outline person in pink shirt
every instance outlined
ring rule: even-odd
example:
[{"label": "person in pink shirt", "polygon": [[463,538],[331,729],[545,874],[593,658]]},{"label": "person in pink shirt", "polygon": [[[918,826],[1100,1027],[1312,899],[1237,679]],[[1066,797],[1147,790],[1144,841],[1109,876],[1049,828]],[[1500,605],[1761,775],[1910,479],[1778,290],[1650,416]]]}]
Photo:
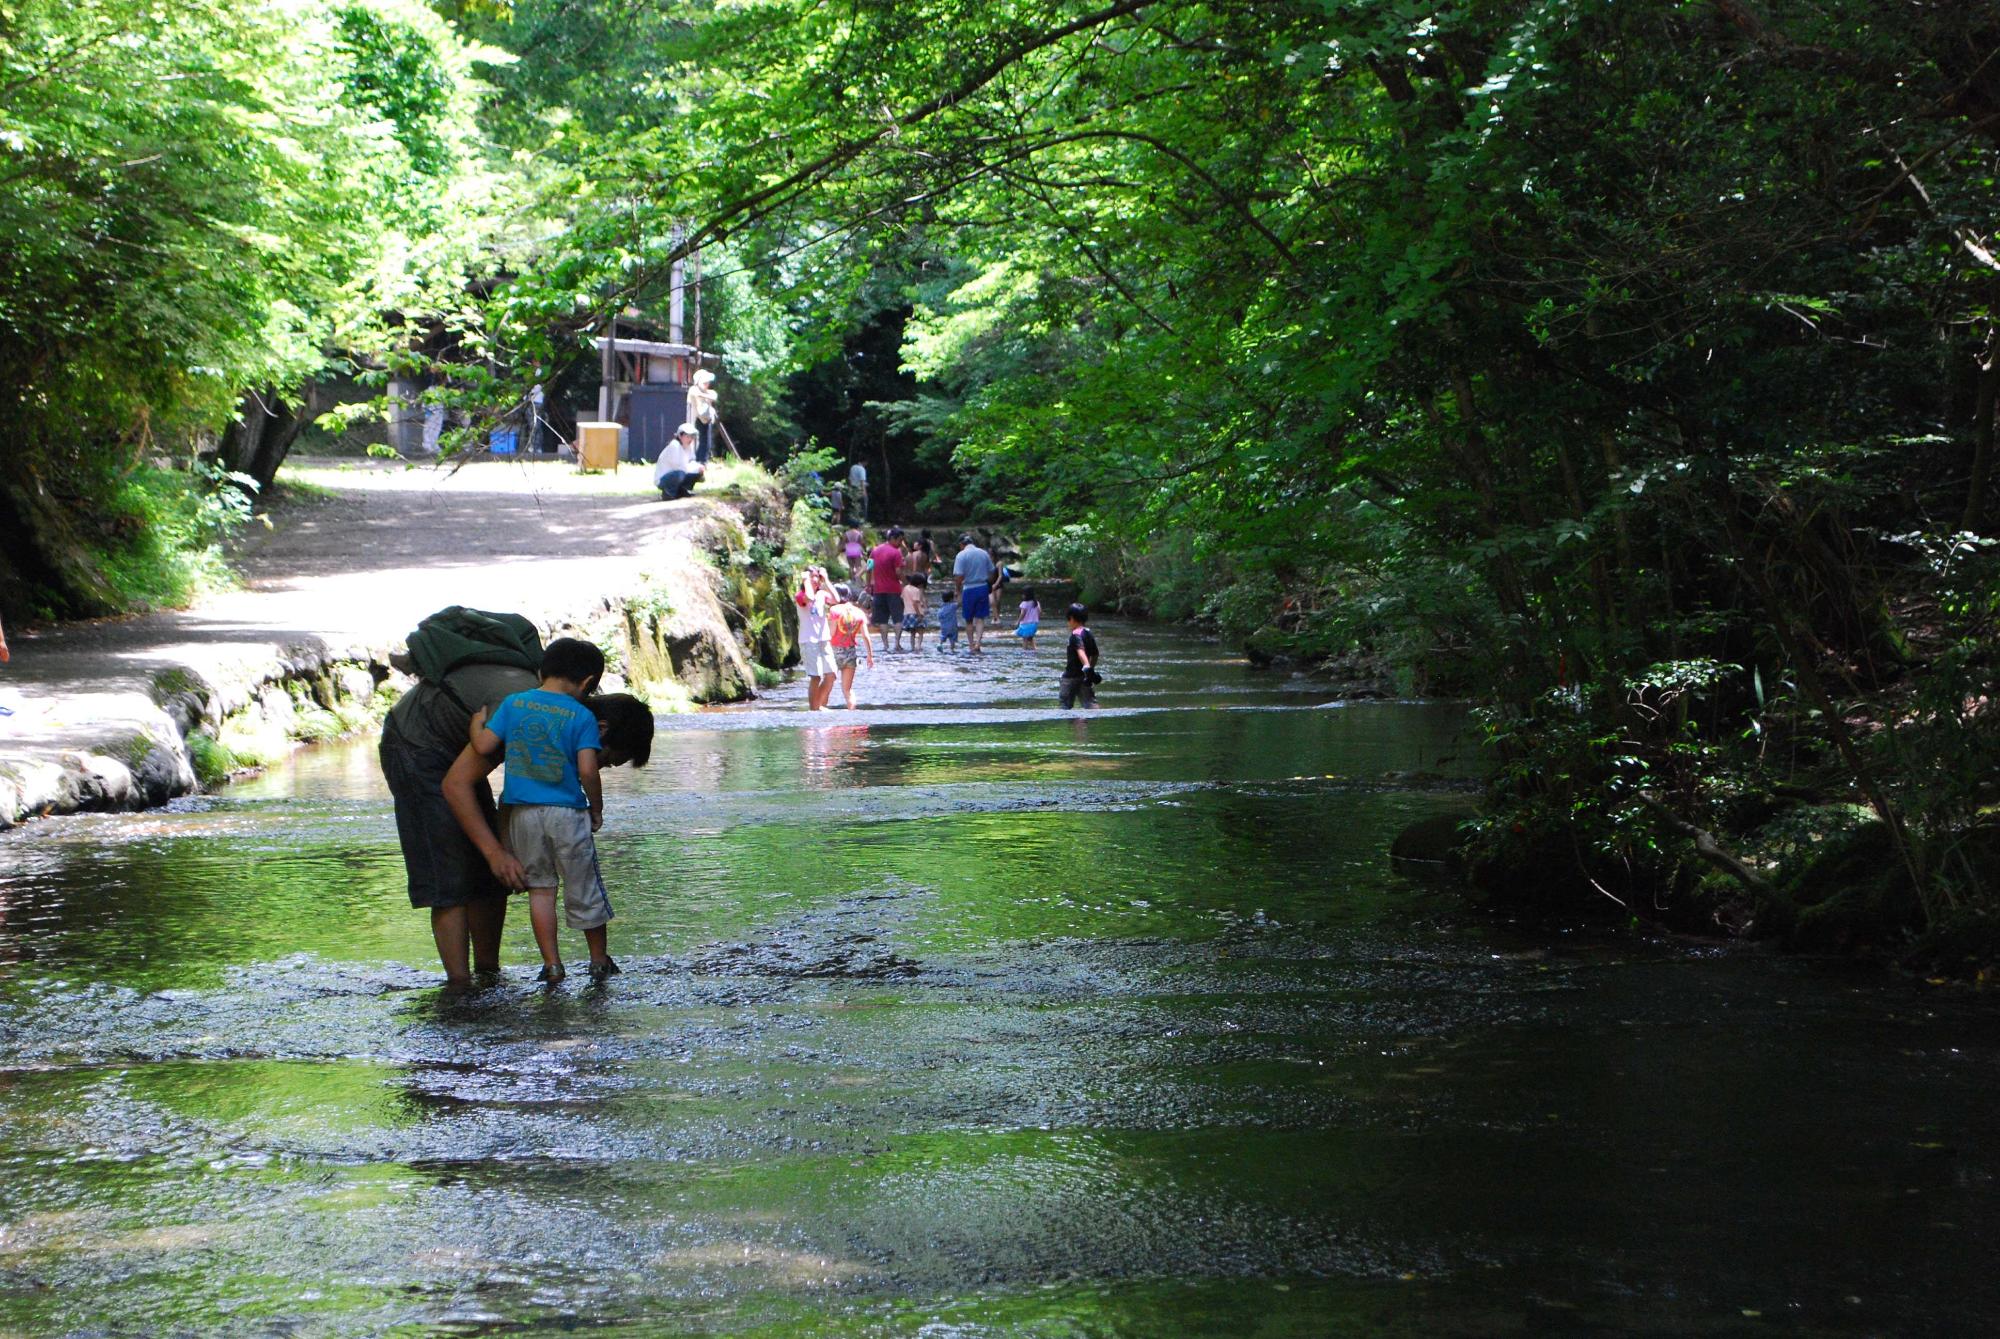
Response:
[{"label": "person in pink shirt", "polygon": [[892,526],[872,552],[871,584],[872,604],[869,621],[872,628],[881,635],[883,653],[890,651],[890,638],[893,631],[900,651],[903,604],[901,599],[903,551],[899,542],[902,536],[901,528]]}]

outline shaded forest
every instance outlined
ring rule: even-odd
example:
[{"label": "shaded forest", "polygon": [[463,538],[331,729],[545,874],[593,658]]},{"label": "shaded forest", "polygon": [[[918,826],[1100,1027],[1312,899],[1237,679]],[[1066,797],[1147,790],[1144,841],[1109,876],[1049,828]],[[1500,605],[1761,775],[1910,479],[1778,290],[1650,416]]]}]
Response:
[{"label": "shaded forest", "polygon": [[9,618],[103,612],[179,596],[340,377],[372,384],[410,368],[477,422],[578,371],[610,316],[658,312],[673,261],[698,254],[735,437],[774,464],[810,443],[871,464],[893,515],[998,515],[1044,538],[1038,561],[1129,611],[1204,622],[1264,659],[1361,671],[1400,690],[1476,700],[1495,774],[1483,817],[1442,845],[1502,903],[1892,953],[1975,973],[1991,961],[2000,891],[2000,736],[1990,699],[2000,582],[1993,461],[2000,364],[1994,213],[2000,152],[2000,8],[1987,3],[1280,0],[1231,2],[463,3],[25,4],[0,13],[0,531],[0,606]]}]

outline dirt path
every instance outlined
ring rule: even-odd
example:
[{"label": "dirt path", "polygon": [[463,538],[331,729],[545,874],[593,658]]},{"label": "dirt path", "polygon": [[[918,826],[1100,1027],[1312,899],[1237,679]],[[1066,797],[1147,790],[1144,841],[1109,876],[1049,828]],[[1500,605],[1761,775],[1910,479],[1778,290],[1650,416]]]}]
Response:
[{"label": "dirt path", "polygon": [[6,786],[55,766],[75,769],[77,754],[130,755],[136,738],[157,738],[166,719],[152,696],[156,677],[181,669],[230,698],[305,664],[384,653],[427,613],[450,604],[519,611],[539,621],[563,620],[627,589],[663,561],[666,540],[707,513],[699,499],[662,505],[639,469],[586,477],[557,462],[479,462],[453,472],[374,462],[298,462],[281,477],[304,485],[273,517],[273,527],[250,526],[232,558],[245,583],[184,611],[77,624],[12,636],[13,662],[0,671],[0,739],[0,827],[11,821]]}]

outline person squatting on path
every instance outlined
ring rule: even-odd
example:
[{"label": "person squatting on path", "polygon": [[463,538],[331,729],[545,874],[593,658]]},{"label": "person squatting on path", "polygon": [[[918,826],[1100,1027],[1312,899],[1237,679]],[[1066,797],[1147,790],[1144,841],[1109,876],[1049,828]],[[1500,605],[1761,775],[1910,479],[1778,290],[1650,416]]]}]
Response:
[{"label": "person squatting on path", "polygon": [[[538,673],[521,664],[474,662],[455,665],[436,677],[421,678],[392,708],[384,723],[379,749],[380,763],[391,793],[411,906],[429,910],[436,947],[449,989],[462,990],[472,983],[473,973],[497,975],[509,887],[495,874],[489,852],[504,854],[492,829],[498,815],[486,777],[498,761],[489,761],[466,788],[466,806],[477,819],[477,832],[466,826],[444,798],[444,782],[457,760],[470,754],[471,729],[507,696],[537,686]],[[648,706],[625,693],[590,697],[588,702],[601,730],[601,766],[645,765],[655,729]],[[493,616],[517,620],[537,655],[541,648],[527,621],[516,616]]]},{"label": "person squatting on path", "polygon": [[807,567],[801,588],[793,597],[799,608],[801,671],[808,677],[808,709],[814,711],[826,709],[839,670],[831,643],[830,610],[839,600],[824,568],[816,566]]},{"label": "person squatting on path", "polygon": [[663,501],[671,501],[690,496],[696,483],[701,479],[705,468],[695,460],[695,429],[691,423],[683,423],[678,430],[675,437],[666,444],[655,463],[654,480]]},{"label": "person squatting on path", "polygon": [[1102,679],[1096,667],[1099,659],[1096,641],[1088,626],[1088,611],[1084,605],[1074,602],[1068,609],[1069,636],[1067,645],[1065,668],[1059,682],[1059,700],[1062,710],[1069,710],[1080,701],[1084,707],[1095,707],[1095,686]]},{"label": "person squatting on path", "polygon": [[[921,650],[926,612],[926,590],[929,579],[922,569],[912,566],[905,574],[901,595],[902,609],[901,631],[909,633],[911,641],[910,648],[913,652]],[[918,556],[914,551],[910,556],[913,564],[918,560]],[[897,644],[900,650],[900,634]]]},{"label": "person squatting on path", "polygon": [[881,543],[870,553],[872,604],[869,619],[870,624],[881,636],[883,653],[890,651],[890,638],[893,631],[898,651],[901,645],[902,589],[901,569],[904,555],[899,541],[902,534],[901,528],[891,526]]},{"label": "person squatting on path", "polygon": [[989,553],[976,543],[970,532],[961,535],[961,549],[955,560],[953,572],[961,607],[961,614],[967,627],[969,648],[972,654],[983,654],[984,623],[991,617],[991,584],[997,570]]},{"label": "person squatting on path", "polygon": [[[552,985],[565,979],[555,921],[555,893],[561,885],[568,927],[585,932],[592,980],[600,983],[620,970],[608,953],[608,923],[614,914],[598,866],[593,835],[602,825],[600,758],[605,749],[596,717],[585,702],[604,671],[603,653],[591,642],[563,637],[544,648],[537,687],[508,695],[483,721],[473,724],[470,746],[453,765],[443,784],[446,799],[469,839],[480,845],[496,878],[508,887],[528,890],[532,928],[544,963],[539,979]],[[496,852],[486,848],[494,839],[474,798],[474,789],[504,752],[506,768],[501,811],[503,843]]]},{"label": "person squatting on path", "polygon": [[867,614],[853,603],[853,588],[843,583],[834,587],[838,601],[830,612],[830,645],[833,651],[845,708],[852,710],[856,706],[852,689],[860,654],[866,652],[868,666],[872,670],[875,665],[872,644],[867,634]]},{"label": "person squatting on path", "polygon": [[1041,611],[1033,588],[1023,590],[1018,612],[1015,635],[1020,638],[1024,649],[1031,651],[1035,649],[1035,640],[1041,615]]}]

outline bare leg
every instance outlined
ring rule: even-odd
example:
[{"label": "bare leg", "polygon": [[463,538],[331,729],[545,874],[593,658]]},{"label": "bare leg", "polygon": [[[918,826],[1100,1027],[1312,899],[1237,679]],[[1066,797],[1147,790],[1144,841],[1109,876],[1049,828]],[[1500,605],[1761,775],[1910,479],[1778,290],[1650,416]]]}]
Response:
[{"label": "bare leg", "polygon": [[840,684],[846,709],[852,710],[855,706],[852,689],[852,685],[856,672],[856,666],[851,664],[840,667]]},{"label": "bare leg", "polygon": [[431,909],[432,929],[440,961],[445,971],[447,988],[464,989],[471,984],[468,957],[469,944],[466,906],[461,906]]},{"label": "bare leg", "polygon": [[607,927],[601,927],[585,930],[584,934],[592,965],[600,965],[609,958]]},{"label": "bare leg", "polygon": [[500,969],[500,947],[507,911],[507,901],[503,896],[471,902],[466,908],[474,972],[481,974],[497,973]]},{"label": "bare leg", "polygon": [[556,890],[552,888],[536,888],[529,891],[531,923],[538,948],[545,966],[553,974],[563,969],[559,949],[556,910]]}]

